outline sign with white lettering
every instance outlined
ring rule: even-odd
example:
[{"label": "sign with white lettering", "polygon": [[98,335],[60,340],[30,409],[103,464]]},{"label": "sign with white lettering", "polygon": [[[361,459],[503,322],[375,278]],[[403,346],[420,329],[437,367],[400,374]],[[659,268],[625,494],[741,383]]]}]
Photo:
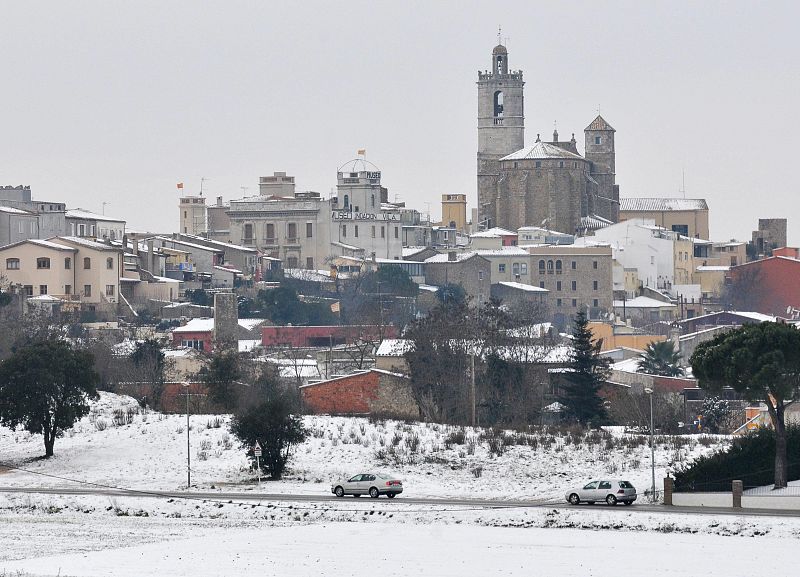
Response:
[{"label": "sign with white lettering", "polygon": [[389,213],[385,212],[379,213],[368,213],[345,211],[332,211],[332,220],[365,221],[388,221],[393,222],[400,221],[400,215],[397,213]]}]

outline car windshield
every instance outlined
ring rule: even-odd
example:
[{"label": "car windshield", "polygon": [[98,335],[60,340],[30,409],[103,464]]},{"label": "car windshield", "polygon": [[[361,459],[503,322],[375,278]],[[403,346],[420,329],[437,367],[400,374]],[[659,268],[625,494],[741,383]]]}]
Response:
[{"label": "car windshield", "polygon": [[632,484],[630,482],[626,481],[620,481],[619,484],[620,487],[624,489],[632,489],[634,488]]}]

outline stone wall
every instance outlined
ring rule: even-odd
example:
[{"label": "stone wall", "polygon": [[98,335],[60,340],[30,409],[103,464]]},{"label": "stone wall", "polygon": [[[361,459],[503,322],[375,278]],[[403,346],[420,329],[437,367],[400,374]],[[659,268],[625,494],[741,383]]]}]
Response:
[{"label": "stone wall", "polygon": [[360,373],[302,386],[300,389],[303,400],[309,410],[314,413],[335,414],[389,414],[400,417],[418,418],[420,411],[412,396],[409,382],[407,378],[393,375],[385,372],[372,370],[372,371]]}]

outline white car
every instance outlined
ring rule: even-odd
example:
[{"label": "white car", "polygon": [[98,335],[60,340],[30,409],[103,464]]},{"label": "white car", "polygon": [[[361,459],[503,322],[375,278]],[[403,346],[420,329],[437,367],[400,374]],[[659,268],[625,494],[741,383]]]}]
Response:
[{"label": "white car", "polygon": [[583,502],[591,504],[600,501],[604,501],[609,505],[615,505],[619,502],[623,502],[626,505],[630,505],[637,499],[637,493],[635,488],[629,481],[618,479],[602,479],[592,481],[581,487],[577,488],[573,488],[566,492],[565,498],[570,504],[577,505]]},{"label": "white car", "polygon": [[401,480],[378,473],[362,473],[354,476],[348,479],[343,479],[336,482],[331,485],[331,492],[338,497],[342,497],[347,494],[355,497],[359,497],[363,494],[367,494],[373,498],[377,498],[384,493],[388,498],[393,498],[398,494],[403,493],[403,486]]}]

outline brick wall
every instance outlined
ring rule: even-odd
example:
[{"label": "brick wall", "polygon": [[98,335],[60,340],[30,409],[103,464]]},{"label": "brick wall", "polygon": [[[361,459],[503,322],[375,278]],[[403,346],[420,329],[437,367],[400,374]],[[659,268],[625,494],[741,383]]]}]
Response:
[{"label": "brick wall", "polygon": [[309,411],[313,413],[342,414],[358,414],[387,413],[400,416],[418,417],[419,411],[411,393],[410,386],[407,379],[391,375],[378,371],[368,371],[301,387],[301,395]]}]

